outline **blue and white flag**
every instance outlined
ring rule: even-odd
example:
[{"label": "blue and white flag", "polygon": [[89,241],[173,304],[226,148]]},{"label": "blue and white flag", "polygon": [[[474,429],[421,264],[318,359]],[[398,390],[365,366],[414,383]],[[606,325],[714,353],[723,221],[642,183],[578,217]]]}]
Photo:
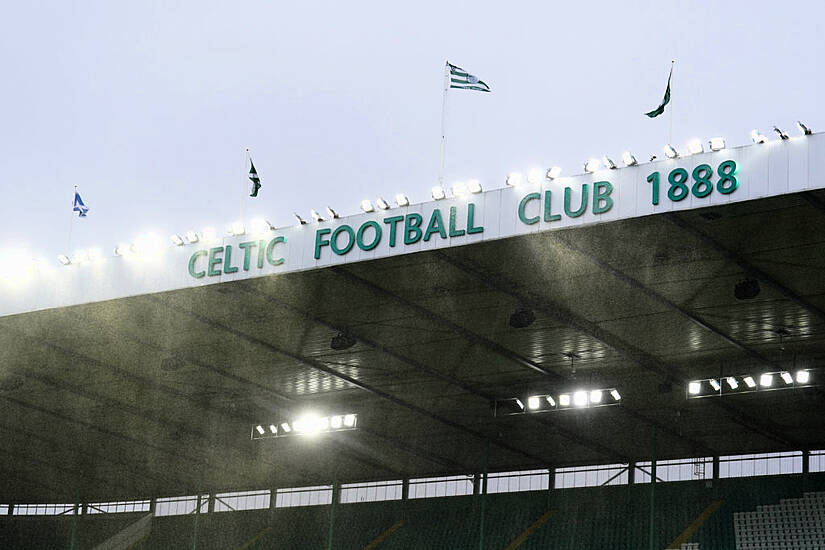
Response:
[{"label": "blue and white flag", "polygon": [[73,206],[73,211],[78,212],[78,217],[86,217],[87,213],[89,209],[84,203],[76,189],[75,192]]}]

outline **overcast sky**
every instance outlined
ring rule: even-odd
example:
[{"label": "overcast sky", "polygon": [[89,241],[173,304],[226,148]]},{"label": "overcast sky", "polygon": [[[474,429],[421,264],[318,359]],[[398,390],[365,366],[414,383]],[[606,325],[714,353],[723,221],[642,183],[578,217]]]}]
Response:
[{"label": "overcast sky", "polygon": [[[220,229],[240,217],[242,199],[247,219],[261,215],[277,226],[291,225],[293,210],[308,218],[309,209],[330,205],[343,215],[357,213],[360,200],[406,192],[414,203],[427,200],[438,175],[443,69],[447,58],[489,83],[492,93],[451,90],[448,101],[446,183],[477,177],[487,190],[502,186],[507,172],[557,164],[569,175],[581,172],[584,159],[608,153],[618,162],[622,151],[630,148],[641,160],[660,153],[668,137],[671,112],[652,120],[641,115],[661,102],[671,58],[676,60],[671,104],[674,146],[681,147],[691,138],[725,137],[730,145],[746,144],[754,126],[766,133],[774,123],[796,133],[793,122],[800,118],[816,131],[825,129],[821,95],[823,44],[818,25],[825,19],[824,2],[639,2],[433,2],[420,0],[402,5],[394,2],[20,2],[6,6],[0,26],[0,53],[4,75],[0,93],[0,175],[3,192],[0,247],[22,247],[51,260],[67,249],[70,222],[73,249],[99,247],[108,255],[115,245],[151,231],[164,236],[210,225]],[[244,153],[249,146],[264,185],[257,199],[241,198],[249,192]],[[91,209],[86,220],[70,219],[75,184]]]}]

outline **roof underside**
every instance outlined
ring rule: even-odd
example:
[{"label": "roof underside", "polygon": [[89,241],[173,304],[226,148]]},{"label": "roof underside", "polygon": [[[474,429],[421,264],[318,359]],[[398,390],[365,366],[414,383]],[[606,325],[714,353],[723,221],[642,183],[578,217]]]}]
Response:
[{"label": "roof underside", "polygon": [[[825,352],[825,217],[821,195],[808,193],[526,236],[310,271],[221,284],[0,318],[0,469],[3,501],[91,501],[188,494],[209,490],[238,490],[479,471],[487,438],[491,471],[649,459],[655,426],[659,459],[825,447],[825,398],[819,387],[687,401],[683,384],[687,379],[821,365]],[[491,399],[573,389],[579,387],[618,387],[623,397],[621,406],[493,418]],[[296,437],[251,441],[251,425],[287,418],[306,410],[359,413],[359,430],[312,438]],[[748,274],[760,281],[761,293],[752,300],[736,300],[732,287]],[[507,319],[519,306],[534,309],[537,321],[527,328],[511,329]],[[341,352],[330,349],[330,338],[346,328],[357,338],[357,345]]]}]

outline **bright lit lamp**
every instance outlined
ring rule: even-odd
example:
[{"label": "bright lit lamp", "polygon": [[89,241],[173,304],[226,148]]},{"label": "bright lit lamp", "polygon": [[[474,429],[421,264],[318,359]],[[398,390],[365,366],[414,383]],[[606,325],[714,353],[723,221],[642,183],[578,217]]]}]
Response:
[{"label": "bright lit lamp", "polygon": [[625,166],[633,166],[638,164],[638,162],[634,155],[633,155],[628,151],[622,152],[622,160]]},{"label": "bright lit lamp", "polygon": [[529,396],[527,400],[527,405],[529,410],[535,410],[539,408],[540,406],[540,397],[538,396]]},{"label": "bright lit lamp", "polygon": [[360,202],[360,207],[365,213],[369,213],[374,211],[375,209],[372,203],[369,199],[365,199]]},{"label": "bright lit lamp", "polygon": [[519,172],[511,172],[506,179],[506,185],[514,187],[517,187],[522,184],[523,175]]},{"label": "bright lit lamp", "polygon": [[709,146],[712,151],[718,151],[726,148],[726,144],[724,138],[720,137],[714,137],[709,140]]},{"label": "bright lit lamp", "polygon": [[579,407],[586,406],[588,402],[588,395],[586,391],[576,391],[573,395],[573,401],[574,405]]},{"label": "bright lit lamp", "polygon": [[379,209],[386,210],[391,209],[389,204],[386,200],[381,197],[378,197],[375,202]]},{"label": "bright lit lamp", "polygon": [[434,186],[431,191],[431,195],[434,200],[441,200],[445,198],[446,194],[442,186]]},{"label": "bright lit lamp", "polygon": [[561,394],[559,397],[559,402],[560,406],[565,407],[566,407],[570,406],[570,402],[571,402],[569,394]]},{"label": "bright lit lamp", "polygon": [[764,387],[768,387],[772,386],[773,380],[773,375],[768,373],[767,373],[760,375],[760,385]]},{"label": "bright lit lamp", "polygon": [[750,131],[750,136],[754,144],[762,144],[767,141],[767,137],[762,134],[758,129],[754,129]]},{"label": "bright lit lamp", "polygon": [[698,139],[693,139],[688,142],[687,148],[688,146],[688,151],[691,155],[703,153],[704,149],[702,142]]},{"label": "bright lit lamp", "polygon": [[395,195],[395,200],[398,207],[404,207],[409,206],[410,202],[407,196],[403,193],[399,193]]},{"label": "bright lit lamp", "polygon": [[668,144],[664,147],[665,156],[666,154],[667,158],[673,159],[678,157],[679,155],[675,148],[672,145]]},{"label": "bright lit lamp", "polygon": [[752,376],[746,376],[742,379],[748,388],[754,388],[756,385],[756,383]]},{"label": "bright lit lamp", "polygon": [[696,395],[700,393],[701,391],[701,382],[697,381],[690,381],[688,387],[688,392],[692,395]]},{"label": "bright lit lamp", "polygon": [[796,382],[800,384],[807,384],[810,379],[810,375],[809,371],[804,370],[800,370],[796,372]]},{"label": "bright lit lamp", "polygon": [[471,179],[467,181],[467,185],[469,192],[473,194],[477,194],[482,192],[482,187],[478,179]]},{"label": "bright lit lamp", "polygon": [[554,166],[549,169],[548,169],[546,174],[546,178],[551,180],[555,179],[559,177],[562,171],[561,167],[558,166]]},{"label": "bright lit lamp", "polygon": [[601,164],[599,160],[594,158],[591,158],[586,161],[584,165],[584,169],[586,173],[591,173],[595,172],[601,168]]}]

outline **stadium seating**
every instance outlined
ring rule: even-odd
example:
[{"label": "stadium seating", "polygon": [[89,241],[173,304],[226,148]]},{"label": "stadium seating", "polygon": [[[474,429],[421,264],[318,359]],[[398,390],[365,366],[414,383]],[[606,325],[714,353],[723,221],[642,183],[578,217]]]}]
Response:
[{"label": "stadium seating", "polygon": [[737,550],[772,549],[818,549],[825,548],[825,491],[824,492],[806,493],[800,498],[784,499],[775,505],[761,505],[756,507],[756,511],[734,513],[734,524]]}]

